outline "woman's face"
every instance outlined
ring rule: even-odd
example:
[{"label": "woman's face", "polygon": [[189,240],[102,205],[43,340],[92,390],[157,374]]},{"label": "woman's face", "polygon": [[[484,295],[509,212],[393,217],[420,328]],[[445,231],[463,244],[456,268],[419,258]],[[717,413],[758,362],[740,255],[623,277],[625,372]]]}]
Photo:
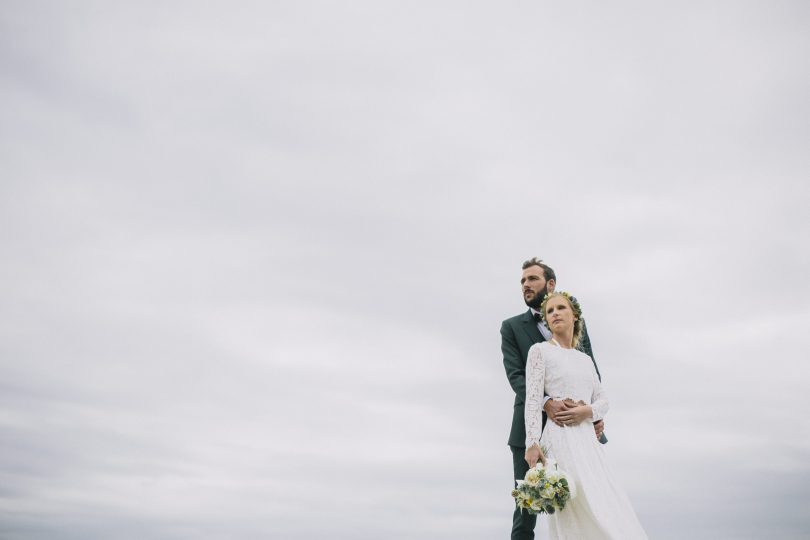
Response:
[{"label": "woman's face", "polygon": [[574,323],[576,319],[572,309],[567,299],[562,296],[554,296],[547,301],[545,309],[545,316],[548,327],[553,331],[563,331],[569,328],[573,328]]}]

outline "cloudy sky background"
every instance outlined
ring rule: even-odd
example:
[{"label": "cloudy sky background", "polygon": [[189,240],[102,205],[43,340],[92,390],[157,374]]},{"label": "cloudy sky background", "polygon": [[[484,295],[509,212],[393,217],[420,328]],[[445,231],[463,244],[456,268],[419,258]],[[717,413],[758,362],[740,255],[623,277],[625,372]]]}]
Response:
[{"label": "cloudy sky background", "polygon": [[539,254],[557,270],[560,286],[581,299],[612,408],[607,420],[608,452],[651,539],[798,539],[810,535],[810,401],[807,390],[810,311],[808,185],[810,129],[810,6],[801,1],[638,2],[3,2],[0,6],[0,245],[0,535],[5,539],[467,539],[507,538],[511,515],[511,459],[506,443],[513,399],[502,368],[498,330],[501,320],[524,310],[518,283],[522,260]]}]

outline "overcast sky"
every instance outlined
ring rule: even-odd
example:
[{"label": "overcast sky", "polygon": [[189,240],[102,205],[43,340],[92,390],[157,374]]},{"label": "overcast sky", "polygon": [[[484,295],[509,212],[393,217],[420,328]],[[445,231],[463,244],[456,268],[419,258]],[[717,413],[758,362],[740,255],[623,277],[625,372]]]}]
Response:
[{"label": "overcast sky", "polygon": [[539,255],[556,269],[561,287],[581,300],[610,403],[607,452],[651,539],[796,539],[810,536],[810,411],[808,358],[810,314],[810,184],[810,6],[804,1],[653,2],[67,2],[3,1],[0,5],[0,248],[0,537],[11,540],[79,539],[484,540],[507,538],[511,522],[511,457],[507,444],[513,396],[503,371],[498,329],[502,320],[524,311],[519,285],[521,262]]}]

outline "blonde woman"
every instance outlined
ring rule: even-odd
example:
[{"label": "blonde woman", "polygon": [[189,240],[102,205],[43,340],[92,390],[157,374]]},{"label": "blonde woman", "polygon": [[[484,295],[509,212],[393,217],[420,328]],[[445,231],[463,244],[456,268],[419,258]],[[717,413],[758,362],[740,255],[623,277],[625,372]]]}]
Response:
[{"label": "blonde woman", "polygon": [[[525,424],[526,428],[526,459],[530,467],[547,460],[541,449],[541,443],[575,484],[577,496],[569,501],[564,510],[549,516],[551,538],[560,540],[577,539],[600,540],[631,540],[647,538],[626,495],[608,468],[604,447],[594,437],[593,422],[603,419],[608,409],[608,402],[591,359],[576,349],[583,327],[581,306],[566,292],[551,292],[543,302],[540,312],[552,334],[552,339],[532,346],[528,353],[526,376]],[[557,423],[549,422],[542,428],[542,409],[544,394],[555,400],[565,400],[574,406],[558,414]]]}]

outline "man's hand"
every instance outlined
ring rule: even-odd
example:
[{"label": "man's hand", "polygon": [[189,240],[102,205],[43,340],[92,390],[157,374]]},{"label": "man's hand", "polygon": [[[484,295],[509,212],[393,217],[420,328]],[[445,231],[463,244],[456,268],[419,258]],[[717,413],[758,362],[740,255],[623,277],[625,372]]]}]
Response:
[{"label": "man's hand", "polygon": [[570,400],[564,401],[550,399],[545,402],[543,409],[551,420],[559,426],[563,425],[557,418],[558,414],[575,406]]},{"label": "man's hand", "polygon": [[604,423],[603,419],[593,423],[597,440],[601,440],[600,439],[604,430]]},{"label": "man's hand", "polygon": [[580,405],[568,408],[556,414],[558,424],[569,426],[577,425],[586,420],[592,418],[592,408],[588,405]]},{"label": "man's hand", "polygon": [[525,455],[525,459],[531,468],[535,467],[539,460],[544,466],[546,464],[546,460],[544,455],[540,447],[536,444],[526,449]]}]

